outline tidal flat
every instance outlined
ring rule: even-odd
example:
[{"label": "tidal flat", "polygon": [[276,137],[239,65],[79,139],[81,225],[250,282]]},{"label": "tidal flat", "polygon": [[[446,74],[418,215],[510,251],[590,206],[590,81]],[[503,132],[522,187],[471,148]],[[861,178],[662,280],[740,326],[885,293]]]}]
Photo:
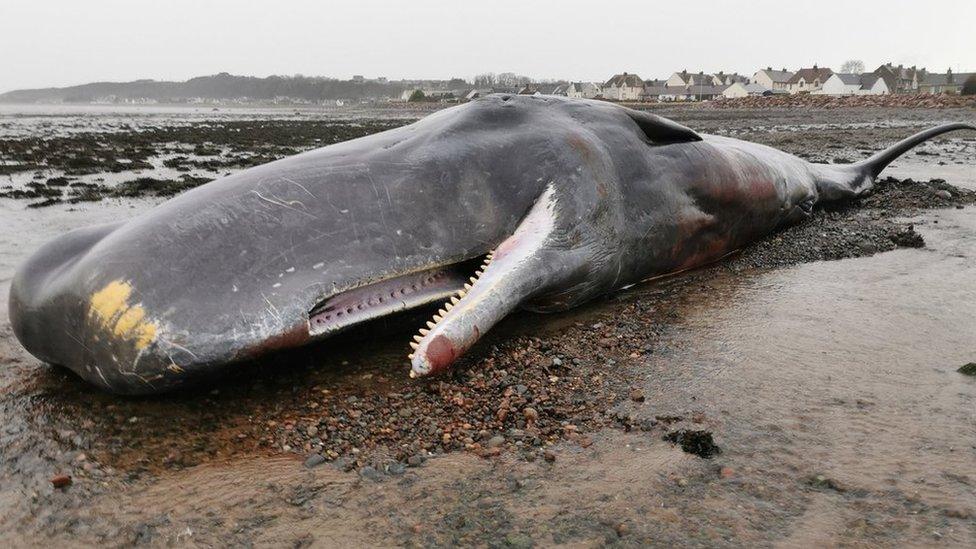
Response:
[{"label": "tidal flat", "polygon": [[[407,341],[426,312],[394,318],[308,349],[286,353],[186,390],[150,398],[124,398],[99,392],[57,367],[42,364],[18,347],[7,317],[7,292],[14,269],[39,245],[67,229],[136,216],[179,192],[246,167],[409,123],[430,108],[299,109],[58,107],[0,107],[0,490],[0,540],[18,544],[311,545],[523,546],[560,544],[646,546],[976,544],[976,379],[956,371],[976,359],[976,134],[959,131],[922,145],[887,168],[873,194],[843,208],[817,211],[813,218],[708,267],[636,286],[564,314],[519,313],[504,321],[449,374],[420,382],[407,378]],[[663,107],[653,111],[701,131],[761,142],[818,162],[849,164],[912,133],[937,123],[976,120],[975,109],[722,109]]]}]

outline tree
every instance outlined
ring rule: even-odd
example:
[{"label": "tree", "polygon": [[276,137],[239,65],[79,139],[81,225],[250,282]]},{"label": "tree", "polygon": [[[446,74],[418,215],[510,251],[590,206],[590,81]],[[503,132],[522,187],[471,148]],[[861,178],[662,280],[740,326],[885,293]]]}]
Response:
[{"label": "tree", "polygon": [[479,88],[491,88],[496,86],[497,82],[497,78],[495,74],[490,72],[486,73],[479,74],[474,77],[473,83],[474,87]]},{"label": "tree", "polygon": [[409,97],[408,102],[422,102],[426,100],[426,97],[423,91],[419,89],[415,89]]},{"label": "tree", "polygon": [[840,73],[861,74],[864,72],[865,66],[863,61],[854,59],[852,59],[844,62],[840,69]]},{"label": "tree", "polygon": [[961,89],[961,95],[976,95],[976,74],[975,74],[968,77],[965,81]]}]

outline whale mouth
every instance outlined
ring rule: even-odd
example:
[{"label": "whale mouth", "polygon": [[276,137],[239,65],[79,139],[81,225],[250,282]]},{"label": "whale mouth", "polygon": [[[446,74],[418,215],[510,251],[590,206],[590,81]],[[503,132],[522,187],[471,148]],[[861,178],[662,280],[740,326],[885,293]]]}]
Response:
[{"label": "whale mouth", "polygon": [[329,297],[312,308],[308,314],[308,332],[311,337],[324,337],[365,322],[404,311],[443,301],[458,293],[483,261],[485,256],[479,256],[472,259],[449,265],[403,275],[366,285]]}]

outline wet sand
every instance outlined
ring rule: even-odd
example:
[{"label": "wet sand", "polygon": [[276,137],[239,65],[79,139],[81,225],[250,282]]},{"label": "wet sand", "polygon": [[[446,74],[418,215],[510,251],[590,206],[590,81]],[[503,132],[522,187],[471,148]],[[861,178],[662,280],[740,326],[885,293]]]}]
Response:
[{"label": "wet sand", "polygon": [[[976,350],[976,216],[961,192],[948,202],[933,197],[940,184],[894,183],[855,208],[827,213],[718,265],[629,290],[569,313],[551,316],[520,314],[502,323],[451,376],[417,384],[405,378],[404,343],[416,324],[408,319],[307,352],[288,354],[242,372],[240,376],[163,397],[130,400],[96,392],[62,371],[37,363],[13,341],[4,304],[0,318],[0,537],[18,545],[53,540],[90,544],[452,545],[524,546],[557,544],[588,545],[949,545],[976,544],[976,380],[955,372]],[[862,111],[824,113],[676,112],[676,117],[695,128],[761,141],[820,160],[852,160],[934,121],[973,119],[973,111]],[[109,198],[100,202],[26,210],[23,200],[0,200],[0,291],[5,298],[12,270],[37,244],[69,228],[139,213],[160,199]],[[976,138],[962,134],[923,147],[884,173],[924,181],[937,176],[956,186],[976,189]],[[706,459],[664,439],[708,433],[720,451]],[[925,239],[923,248],[898,247],[891,238],[911,225]],[[58,474],[72,475],[72,485],[57,490],[50,482]],[[310,468],[303,463],[311,453],[329,461]]]}]

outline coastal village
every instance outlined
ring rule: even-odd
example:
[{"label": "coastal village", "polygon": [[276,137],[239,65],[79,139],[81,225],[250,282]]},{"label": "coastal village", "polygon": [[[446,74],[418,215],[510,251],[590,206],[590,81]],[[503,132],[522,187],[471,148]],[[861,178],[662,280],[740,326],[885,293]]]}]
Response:
[{"label": "coastal village", "polygon": [[402,101],[438,100],[447,101],[468,101],[487,94],[500,92],[565,96],[573,98],[600,99],[621,102],[691,102],[798,94],[838,96],[908,94],[976,94],[976,73],[954,73],[950,68],[943,73],[931,72],[925,69],[885,63],[872,72],[836,72],[830,68],[816,65],[795,70],[769,67],[759,69],[750,76],[720,71],[715,73],[695,72],[684,69],[664,79],[644,79],[636,73],[624,72],[614,75],[605,82],[559,82],[527,83],[517,86],[498,86],[478,88],[451,89],[441,86],[423,88],[415,87],[406,89],[400,97]]},{"label": "coastal village", "polygon": [[645,79],[635,72],[621,72],[602,82],[554,80],[541,81],[509,72],[479,74],[470,79],[410,79],[394,80],[383,77],[369,78],[359,74],[345,80],[330,77],[290,76],[249,77],[223,73],[192,78],[184,82],[172,82],[145,80],[119,83],[101,82],[63,88],[16,90],[0,94],[0,103],[189,104],[226,104],[319,105],[336,107],[396,103],[463,103],[491,93],[551,95],[629,103],[678,103],[717,102],[748,98],[750,103],[763,104],[765,99],[779,97],[791,101],[835,97],[895,96],[890,100],[909,101],[949,100],[947,96],[976,95],[976,72],[953,71],[935,72],[922,68],[884,63],[868,73],[861,61],[849,61],[838,71],[817,65],[794,70],[769,66],[757,70],[751,75],[720,71],[712,73],[682,69],[665,78]]}]

